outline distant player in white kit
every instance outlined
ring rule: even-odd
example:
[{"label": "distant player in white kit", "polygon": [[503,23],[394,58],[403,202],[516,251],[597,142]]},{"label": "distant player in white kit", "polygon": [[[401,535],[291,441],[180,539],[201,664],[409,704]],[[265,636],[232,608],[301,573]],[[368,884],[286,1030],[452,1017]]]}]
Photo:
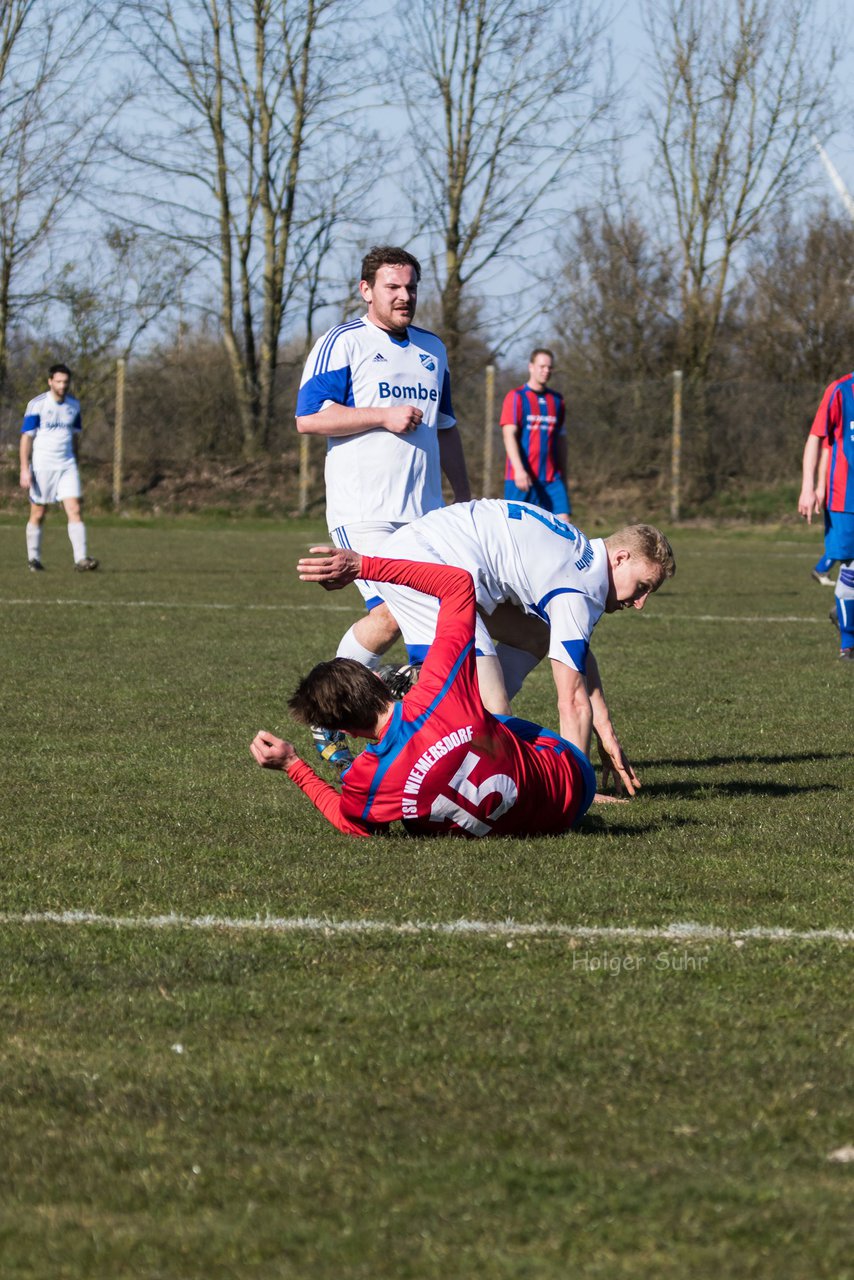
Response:
[{"label": "distant player in white kit", "polygon": [[[354,547],[366,555],[375,554],[392,531],[442,505],[442,471],[449,480],[455,502],[470,500],[471,494],[462,447],[453,412],[445,347],[436,335],[413,325],[421,266],[406,249],[384,245],[371,249],[361,264],[360,294],[367,305],[367,314],[331,329],[319,339],[306,362],[297,402],[296,423],[299,433],[321,435],[328,441],[325,470],[328,527],[333,544],[341,548]],[[342,637],[336,656],[354,659],[374,670],[399,634],[397,624],[370,583],[358,584],[369,611]],[[319,727],[314,737],[322,757],[339,766],[351,758],[342,735],[327,734]]]},{"label": "distant player in white kit", "polygon": [[[473,577],[479,613],[488,617],[491,631],[500,634],[494,623],[499,607],[509,605],[549,625],[548,648],[557,692],[561,736],[589,755],[591,730],[596,733],[603,765],[603,787],[612,771],[630,795],[639,784],[612,727],[596,664],[589,647],[591,632],[603,612],[643,608],[649,595],[676,571],[671,545],[660,531],[649,525],[631,525],[604,539],[590,539],[575,527],[527,503],[485,499],[435,511],[396,532],[384,545],[383,554],[396,560],[451,564],[467,569]],[[480,691],[485,707],[494,714],[510,714],[510,701],[542,654],[526,650],[522,626],[510,643],[496,643],[481,615],[475,633]],[[382,583],[383,596],[401,628],[412,661],[422,659],[435,635],[437,600],[399,585]],[[307,568],[308,562],[300,563],[303,579],[322,582],[341,572],[342,562],[330,553]]]},{"label": "distant player in white kit", "polygon": [[64,364],[55,364],[49,369],[48,390],[31,400],[27,405],[21,430],[20,453],[20,486],[28,492],[31,505],[26,531],[27,556],[30,571],[42,572],[41,551],[42,530],[48,504],[61,501],[66,511],[68,534],[72,548],[75,569],[82,572],[96,570],[99,562],[87,555],[86,529],[82,519],[82,493],[78,465],[79,438],[82,424],[80,404],[68,391],[72,374]]}]

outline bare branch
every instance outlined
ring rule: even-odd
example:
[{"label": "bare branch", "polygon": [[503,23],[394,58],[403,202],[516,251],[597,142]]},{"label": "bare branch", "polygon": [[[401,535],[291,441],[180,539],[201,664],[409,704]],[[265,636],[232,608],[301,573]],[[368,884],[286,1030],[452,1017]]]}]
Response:
[{"label": "bare branch", "polygon": [[443,332],[453,361],[460,330],[463,293],[499,259],[519,252],[524,242],[546,232],[553,218],[548,199],[562,191],[567,177],[593,144],[607,108],[607,95],[595,89],[593,63],[601,41],[601,28],[586,7],[557,0],[534,0],[521,6],[514,0],[420,0],[400,10],[405,46],[412,51],[403,90],[417,162],[426,179],[420,191],[425,228],[441,243]]},{"label": "bare branch", "polygon": [[[122,8],[122,29],[148,70],[141,101],[151,103],[155,129],[149,138],[120,143],[117,154],[131,160],[139,175],[147,175],[149,194],[136,217],[141,225],[157,227],[176,244],[191,245],[217,266],[220,328],[228,355],[242,417],[245,453],[263,450],[271,424],[278,350],[289,307],[305,290],[316,293],[319,268],[315,255],[319,245],[330,251],[329,211],[322,203],[330,157],[336,153],[336,120],[351,89],[350,59],[355,49],[342,42],[341,33],[350,9],[345,0],[209,0],[179,13],[170,0],[135,0]],[[333,205],[337,221],[354,217],[356,205],[342,196]]]},{"label": "bare branch", "polygon": [[51,283],[39,279],[48,263],[51,244],[80,198],[80,193],[118,103],[96,89],[80,95],[80,77],[96,74],[102,18],[96,6],[80,0],[8,0],[0,6],[0,388],[6,377],[8,329],[42,299]]},{"label": "bare branch", "polygon": [[646,0],[646,22],[654,54],[656,101],[647,114],[658,150],[660,188],[671,211],[681,259],[682,366],[691,376],[705,378],[724,309],[735,252],[758,232],[768,214],[804,183],[812,133],[823,128],[829,116],[825,90],[835,58],[835,45],[817,28],[815,0],[666,0]]}]

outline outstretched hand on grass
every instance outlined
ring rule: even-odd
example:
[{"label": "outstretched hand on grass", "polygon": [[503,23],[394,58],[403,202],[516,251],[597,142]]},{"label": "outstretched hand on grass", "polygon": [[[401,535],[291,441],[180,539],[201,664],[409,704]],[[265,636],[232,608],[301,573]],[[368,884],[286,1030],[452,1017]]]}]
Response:
[{"label": "outstretched hand on grass", "polygon": [[361,556],[357,552],[332,546],[315,546],[310,548],[311,557],[300,558],[297,564],[297,570],[300,580],[308,582],[317,582],[327,590],[337,590],[349,585],[361,576]]},{"label": "outstretched hand on grass", "polygon": [[641,784],[619,741],[613,731],[606,735],[602,735],[594,730],[598,747],[598,752],[601,764],[601,785],[604,793],[613,779],[618,797],[624,792],[633,797]]},{"label": "outstretched hand on grass", "polygon": [[250,751],[253,757],[261,767],[277,770],[286,770],[290,764],[299,759],[295,749],[292,744],[265,731],[259,731],[250,745]]}]

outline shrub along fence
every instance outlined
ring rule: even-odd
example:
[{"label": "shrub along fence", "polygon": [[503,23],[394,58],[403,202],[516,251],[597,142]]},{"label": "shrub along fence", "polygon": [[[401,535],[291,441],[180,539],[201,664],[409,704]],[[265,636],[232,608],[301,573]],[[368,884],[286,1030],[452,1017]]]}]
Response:
[{"label": "shrub along fence", "polygon": [[[173,510],[222,505],[294,515],[300,506],[299,442],[293,419],[300,361],[282,364],[275,413],[265,456],[250,463],[242,458],[239,423],[227,368],[207,351],[207,360],[193,369],[186,358],[154,367],[150,360],[128,367],[125,393],[122,502],[126,507]],[[799,489],[802,446],[822,391],[822,385],[730,382],[682,386],[680,514],[791,514],[792,493]],[[567,399],[570,489],[583,506],[666,517],[670,509],[674,379],[629,383],[557,382]],[[495,378],[491,468],[484,475],[485,374],[480,370],[453,388],[475,494],[502,495],[504,454],[498,420],[503,394],[519,381],[499,369]],[[115,410],[114,385],[105,382],[98,388],[79,387],[85,426],[81,452],[87,471],[88,506],[111,506]],[[0,447],[3,459],[3,500],[7,504],[15,495],[20,424],[26,399],[41,389],[38,384],[25,388],[10,387],[0,406]],[[324,441],[312,438],[308,452],[307,510],[322,512]]]}]

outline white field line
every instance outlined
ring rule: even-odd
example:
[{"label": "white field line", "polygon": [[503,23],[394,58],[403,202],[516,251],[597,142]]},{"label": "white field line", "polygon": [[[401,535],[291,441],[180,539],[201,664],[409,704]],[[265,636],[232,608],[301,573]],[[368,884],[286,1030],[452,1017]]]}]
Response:
[{"label": "white field line", "polygon": [[0,606],[48,605],[117,608],[185,609],[219,611],[269,611],[274,612],[285,611],[342,611],[351,613],[358,608],[358,602],[347,605],[282,603],[282,604],[223,603],[160,601],[142,600],[134,601],[65,599],[39,600],[10,598],[0,600]]},{"label": "white field line", "polygon": [[828,618],[826,612],[821,618],[792,615],[676,615],[646,614],[642,615],[644,622],[683,622],[746,623],[794,623],[828,625]]},{"label": "white field line", "polygon": [[[145,608],[166,610],[255,611],[277,612],[281,611],[344,612],[352,613],[358,604],[337,605],[325,603],[311,604],[252,604],[197,602],[166,602],[145,600],[131,601],[64,599],[40,599],[0,598],[0,606],[71,606],[117,608]],[[643,612],[644,622],[738,623],[756,624],[791,623],[828,626],[826,614],[819,618],[791,615],[666,615]]]},{"label": "white field line", "polygon": [[509,938],[546,937],[604,941],[708,942],[741,944],[748,941],[779,942],[815,942],[854,943],[854,931],[836,928],[805,930],[760,926],[737,929],[691,922],[676,922],[660,927],[587,926],[547,922],[485,921],[462,919],[451,921],[336,920],[309,916],[283,917],[261,916],[242,918],[169,914],[154,916],[111,916],[80,910],[0,913],[0,926],[57,924],[75,926],[88,925],[119,929],[161,930],[178,929],[210,931],[218,930],[257,933],[344,935],[447,935],[459,937]]}]

